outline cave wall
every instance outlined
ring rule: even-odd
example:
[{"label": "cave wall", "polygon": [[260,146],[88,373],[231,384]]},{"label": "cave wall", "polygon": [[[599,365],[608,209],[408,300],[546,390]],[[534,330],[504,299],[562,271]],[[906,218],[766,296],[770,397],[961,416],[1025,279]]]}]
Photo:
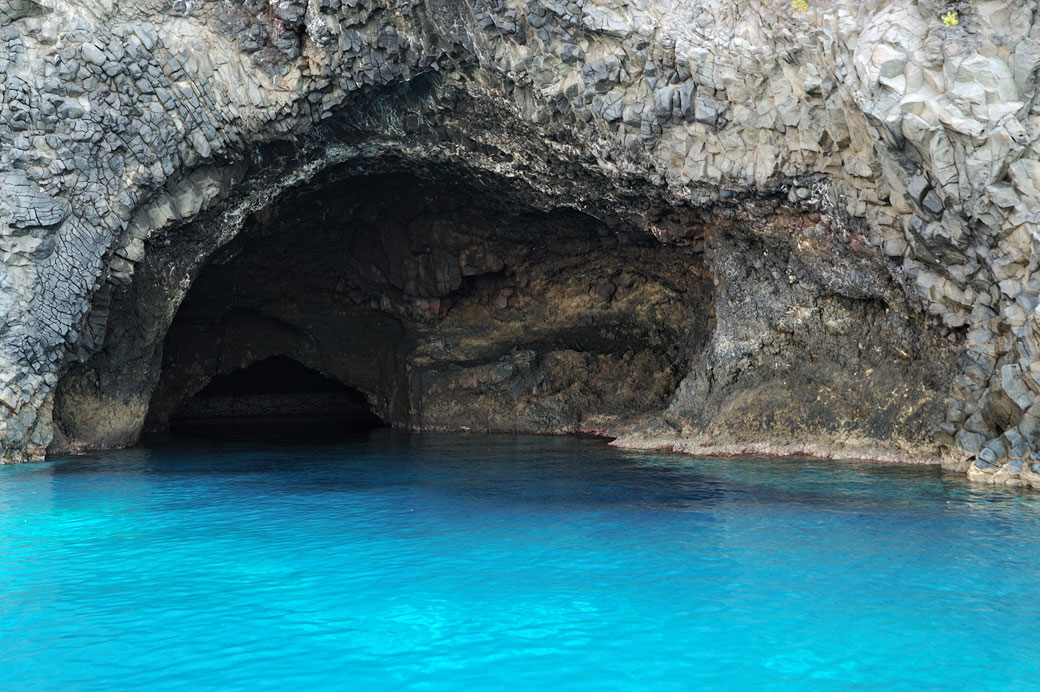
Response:
[{"label": "cave wall", "polygon": [[715,325],[708,344],[676,391],[667,409],[650,424],[623,435],[619,443],[632,447],[663,448],[698,454],[791,454],[928,463],[941,454],[940,427],[962,335],[940,329],[913,307],[896,279],[887,271],[879,253],[836,219],[797,213],[787,205],[765,202],[747,208],[723,210],[710,224],[714,231],[707,236],[705,261],[713,276]]},{"label": "cave wall", "polygon": [[[160,375],[163,335],[194,280],[217,252],[278,196],[347,163],[360,175],[396,157],[417,168],[446,161],[480,175],[523,182],[542,209],[565,207],[595,216],[612,227],[630,226],[667,245],[684,232],[668,210],[755,210],[764,235],[747,223],[707,243],[706,269],[720,284],[717,316],[734,320],[713,333],[709,370],[684,378],[669,411],[693,411],[693,392],[720,413],[714,393],[738,390],[726,354],[760,373],[772,366],[731,349],[731,344],[770,343],[829,343],[839,309],[892,334],[864,344],[883,353],[904,351],[915,365],[890,366],[913,377],[905,398],[942,403],[942,416],[890,416],[920,422],[934,452],[978,481],[1040,483],[1033,457],[1038,431],[1036,213],[1040,205],[1040,133],[1035,95],[1040,41],[1035,2],[958,3],[959,25],[947,28],[938,17],[952,6],[928,0],[821,0],[802,13],[782,2],[612,2],[384,3],[288,0],[87,3],[74,0],[0,2],[0,411],[0,455],[6,460],[39,459],[55,434],[54,413],[100,445],[130,441]],[[785,267],[797,275],[807,255],[769,236],[775,223],[763,198],[791,206],[802,219],[815,213],[839,240],[822,251],[804,291],[783,289]],[[835,374],[823,381],[834,423],[780,430],[775,442],[812,442],[813,433],[867,408],[850,403]],[[893,288],[863,290],[838,277],[846,260],[887,279]],[[880,371],[848,345],[825,348],[854,375]],[[694,438],[711,425],[660,421],[663,439]],[[737,283],[758,286],[767,310],[741,311]],[[791,249],[779,264],[747,265],[756,246]],[[805,318],[795,329],[779,324],[782,305]],[[139,310],[139,321],[119,325],[111,316]],[[817,386],[807,369],[792,363],[788,371]],[[809,403],[783,412],[785,417],[809,414]],[[130,346],[126,353],[108,346],[118,337]],[[858,342],[856,329],[847,328],[842,339]]]}]

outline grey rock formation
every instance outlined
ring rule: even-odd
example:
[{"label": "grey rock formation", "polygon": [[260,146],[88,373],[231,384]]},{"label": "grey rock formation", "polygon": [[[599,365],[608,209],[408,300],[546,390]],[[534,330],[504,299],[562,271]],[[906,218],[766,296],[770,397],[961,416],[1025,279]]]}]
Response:
[{"label": "grey rock formation", "polygon": [[[1040,487],[1040,273],[1035,255],[1040,207],[1040,20],[1032,0],[948,3],[931,0],[810,0],[808,13],[773,0],[507,0],[371,2],[367,0],[0,0],[0,459],[40,459],[46,451],[127,444],[210,377],[259,357],[258,329],[267,351],[291,353],[365,391],[385,420],[414,427],[600,431],[625,444],[720,452],[750,450],[942,460],[979,481]],[[370,187],[377,176],[472,208],[422,232],[341,206],[354,184],[391,207],[399,201]],[[193,315],[201,342],[226,345],[234,357],[184,350]],[[343,320],[323,333],[309,311],[336,307]],[[335,274],[321,248],[345,258],[335,286],[306,280]],[[255,299],[242,301],[228,268],[239,266]],[[258,266],[286,285],[276,296],[262,290]],[[402,209],[429,210],[415,195],[401,197]],[[960,22],[946,27],[939,16],[953,9]]]}]

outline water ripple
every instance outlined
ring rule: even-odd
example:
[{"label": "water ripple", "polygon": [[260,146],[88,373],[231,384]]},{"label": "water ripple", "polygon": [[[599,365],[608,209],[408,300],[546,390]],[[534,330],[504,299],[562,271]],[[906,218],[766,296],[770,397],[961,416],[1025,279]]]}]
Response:
[{"label": "water ripple", "polygon": [[409,689],[414,690],[545,689],[561,690],[798,689],[1028,690],[1040,679],[1040,657],[1029,644],[1040,636],[1040,494],[974,488],[935,469],[789,459],[704,460],[615,450],[593,440],[501,436],[413,435],[376,431],[349,440],[189,440],[44,464],[0,469],[0,690],[103,690]]}]

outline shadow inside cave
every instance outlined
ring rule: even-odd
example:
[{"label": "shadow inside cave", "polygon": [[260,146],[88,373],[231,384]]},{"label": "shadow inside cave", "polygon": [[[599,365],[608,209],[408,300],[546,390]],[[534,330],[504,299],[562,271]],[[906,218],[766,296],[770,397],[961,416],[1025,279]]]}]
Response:
[{"label": "shadow inside cave", "polygon": [[365,396],[358,391],[305,366],[290,357],[279,355],[254,362],[248,366],[215,377],[197,393],[179,405],[170,418],[170,431],[175,434],[218,436],[242,434],[253,435],[268,433],[282,435],[287,428],[332,434],[364,431],[383,426],[383,421],[373,413]]},{"label": "shadow inside cave", "polygon": [[412,429],[517,432],[580,432],[592,416],[620,417],[663,407],[710,332],[711,286],[696,243],[663,245],[630,224],[611,224],[571,208],[540,208],[513,188],[483,188],[479,182],[447,171],[432,180],[401,172],[324,179],[321,185],[299,189],[247,220],[242,231],[202,266],[162,337],[161,366],[150,365],[158,380],[149,400],[145,431],[158,432],[262,418],[353,420],[367,426],[375,415],[384,424]]}]

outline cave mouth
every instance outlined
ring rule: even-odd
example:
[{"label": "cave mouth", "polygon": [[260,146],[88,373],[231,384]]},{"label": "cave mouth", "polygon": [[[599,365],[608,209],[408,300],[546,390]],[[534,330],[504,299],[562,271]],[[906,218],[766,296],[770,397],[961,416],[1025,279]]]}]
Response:
[{"label": "cave mouth", "polygon": [[243,428],[307,424],[308,428],[321,427],[331,432],[367,430],[383,426],[383,421],[373,413],[365,396],[357,390],[324,375],[287,356],[276,355],[213,377],[205,387],[182,403],[171,416],[171,428],[173,432],[205,428],[211,431],[222,428],[238,429]]},{"label": "cave mouth", "polygon": [[267,440],[278,430],[295,441],[320,422],[331,422],[333,431],[377,422],[414,431],[597,434],[633,446],[713,453],[797,453],[815,445],[853,457],[890,458],[932,454],[927,431],[938,428],[939,395],[952,377],[945,358],[933,363],[919,354],[947,353],[944,336],[906,315],[897,287],[875,255],[850,247],[838,262],[834,254],[846,231],[772,198],[734,208],[649,207],[638,213],[627,207],[566,205],[512,179],[477,175],[450,165],[403,171],[391,162],[375,171],[347,163],[278,196],[243,219],[237,234],[205,254],[198,246],[225,217],[193,222],[154,247],[130,285],[113,295],[105,349],[64,378],[54,402],[55,450],[112,447],[135,441],[141,431],[158,433],[202,424],[219,436],[249,422]]},{"label": "cave mouth", "polygon": [[397,170],[380,173],[331,172],[318,183],[294,189],[244,220],[242,230],[200,268],[163,337],[158,380],[150,398],[144,430],[157,433],[195,421],[328,417],[333,402],[344,402],[343,418],[361,421],[348,394],[299,371],[303,366],[362,392],[368,410],[387,425],[414,430],[550,433],[595,431],[664,408],[710,332],[711,281],[703,267],[699,231],[688,219],[676,227],[691,226],[689,242],[662,244],[631,221],[601,219],[572,207],[539,204],[535,192],[512,181],[479,179],[447,167],[429,175]]}]

